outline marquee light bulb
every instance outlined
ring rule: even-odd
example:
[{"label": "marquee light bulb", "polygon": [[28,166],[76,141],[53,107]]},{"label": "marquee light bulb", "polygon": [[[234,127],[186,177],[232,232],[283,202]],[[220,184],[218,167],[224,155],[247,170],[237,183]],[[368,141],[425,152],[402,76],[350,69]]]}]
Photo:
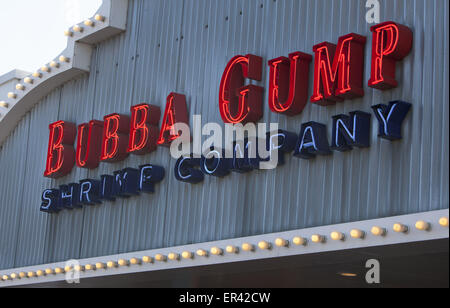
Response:
[{"label": "marquee light bulb", "polygon": [[15,273],[13,273],[10,275],[11,279],[17,279],[20,277]]},{"label": "marquee light bulb", "polygon": [[95,25],[95,23],[91,20],[87,19],[89,20],[85,20],[84,23],[84,25],[92,27],[96,26]]},{"label": "marquee light bulb", "polygon": [[141,260],[137,258],[131,258],[130,260],[130,264],[133,265],[139,265],[141,264]]},{"label": "marquee light bulb", "polygon": [[39,72],[37,71],[33,73],[32,76],[36,78],[41,78],[42,76],[43,75]]},{"label": "marquee light bulb", "polygon": [[185,259],[191,259],[193,258],[193,254],[192,253],[188,251],[184,251],[182,254],[182,258]]},{"label": "marquee light bulb", "polygon": [[27,277],[30,278],[36,277],[34,276],[36,275],[35,272],[31,271],[27,273]]},{"label": "marquee light bulb", "polygon": [[72,37],[73,36],[73,32],[69,30],[65,30],[64,33],[64,35],[68,37]]},{"label": "marquee light bulb", "polygon": [[17,84],[15,88],[16,88],[16,90],[24,91],[25,90],[25,86],[21,84]]},{"label": "marquee light bulb", "polygon": [[258,243],[258,247],[262,250],[267,250],[271,249],[271,244],[265,241],[261,241]]},{"label": "marquee light bulb", "polygon": [[107,263],[107,267],[110,268],[115,268],[117,267],[117,263],[114,261],[108,261]]},{"label": "marquee light bulb", "polygon": [[78,272],[83,272],[85,270],[84,266],[80,265],[76,265],[74,268],[75,271]]},{"label": "marquee light bulb", "polygon": [[169,253],[168,255],[168,259],[172,261],[176,261],[179,260],[179,256],[180,258],[179,254],[175,253]]},{"label": "marquee light bulb", "polygon": [[352,229],[350,232],[350,236],[355,239],[363,239],[365,236],[365,232],[361,230],[357,229]]},{"label": "marquee light bulb", "polygon": [[95,270],[95,269],[94,265],[90,264],[86,264],[88,265],[85,265],[85,269],[86,271],[90,271]]},{"label": "marquee light bulb", "polygon": [[212,255],[223,255],[223,250],[217,247],[212,247],[210,251]]},{"label": "marquee light bulb", "polygon": [[286,240],[281,238],[277,238],[275,241],[275,245],[278,247],[288,247],[289,245],[289,241]]},{"label": "marquee light bulb", "polygon": [[344,234],[340,232],[335,231],[331,233],[330,236],[333,239],[331,240],[338,241],[343,241],[345,240],[345,236]]},{"label": "marquee light bulb", "polygon": [[[6,281],[9,280],[9,276],[7,275],[3,275],[2,278],[2,280]],[[14,279],[13,277],[12,279]]]},{"label": "marquee light bulb", "polygon": [[9,92],[7,96],[8,96],[8,98],[12,99],[16,99],[17,98],[17,94],[16,94],[13,92]]},{"label": "marquee light bulb", "polygon": [[307,244],[307,239],[306,239],[302,237],[294,237],[292,241],[295,245],[300,246],[306,246]]},{"label": "marquee light bulb", "polygon": [[156,256],[155,254],[155,260],[161,262],[165,262],[166,260],[166,256],[165,256],[161,254],[157,254]]},{"label": "marquee light bulb", "polygon": [[99,14],[96,14],[94,18],[96,21],[100,21],[103,22],[105,21],[105,17]]},{"label": "marquee light bulb", "polygon": [[121,266],[127,266],[129,265],[129,261],[124,259],[120,259],[118,262],[118,265]]},{"label": "marquee light bulb", "polygon": [[48,275],[54,274],[54,273],[53,269],[49,268],[45,270],[45,273]]},{"label": "marquee light bulb", "polygon": [[407,233],[409,229],[408,226],[398,223],[397,223],[393,225],[393,230],[398,233]]},{"label": "marquee light bulb", "polygon": [[34,80],[32,78],[28,77],[26,77],[25,79],[24,77],[24,82],[28,84],[33,84]]},{"label": "marquee light bulb", "polygon": [[324,243],[326,241],[325,237],[321,235],[316,234],[311,236],[311,241],[314,243]]},{"label": "marquee light bulb", "polygon": [[64,270],[61,268],[57,267],[57,269],[56,267],[54,271],[55,273],[56,274],[60,274],[64,273]]},{"label": "marquee light bulb", "polygon": [[232,253],[237,254],[239,251],[238,247],[230,245],[229,244],[226,248],[226,252],[231,254]]},{"label": "marquee light bulb", "polygon": [[244,243],[243,245],[242,243],[242,250],[245,251],[254,251],[254,247],[253,245],[248,243]]},{"label": "marquee light bulb", "polygon": [[4,101],[0,101],[0,107],[7,108],[9,108],[9,104]]},{"label": "marquee light bulb", "polygon": [[51,70],[48,66],[43,66],[42,68],[41,66],[41,71],[48,73],[52,71]]},{"label": "marquee light bulb", "polygon": [[196,251],[196,254],[201,257],[206,257],[208,256],[208,252],[202,249],[200,249]]},{"label": "marquee light bulb", "polygon": [[385,236],[387,232],[385,228],[380,227],[376,226],[375,226],[371,229],[371,233],[376,236]]},{"label": "marquee light bulb", "polygon": [[429,231],[431,227],[431,226],[428,222],[422,221],[417,221],[415,225],[416,229],[420,230],[421,231]]},{"label": "marquee light bulb", "polygon": [[105,264],[101,262],[99,262],[95,264],[95,268],[98,269],[104,269],[105,268]]},{"label": "marquee light bulb", "polygon": [[72,271],[73,267],[72,269],[72,266],[65,266],[64,270],[65,272],[69,272]]},{"label": "marquee light bulb", "polygon": [[439,224],[443,227],[449,227],[449,218],[447,217],[442,217],[441,219],[440,217]]},{"label": "marquee light bulb", "polygon": [[82,29],[84,28],[78,25],[76,25],[73,27],[73,31],[76,32],[81,32],[79,33],[83,32],[84,29]]},{"label": "marquee light bulb", "polygon": [[24,272],[20,272],[19,274],[19,278],[21,278],[21,279],[26,277],[26,273]]},{"label": "marquee light bulb", "polygon": [[45,276],[45,272],[41,270],[38,270],[36,273],[37,277],[40,277]]},{"label": "marquee light bulb", "polygon": [[71,60],[69,58],[62,55],[59,57],[59,61],[62,62],[67,62],[67,63]]},{"label": "marquee light bulb", "polygon": [[142,258],[143,262],[148,264],[149,263],[153,263],[153,259],[152,258],[148,256],[145,256]]},{"label": "marquee light bulb", "polygon": [[60,64],[59,63],[55,61],[51,61],[50,63],[50,67],[55,68],[59,68],[60,66]]}]

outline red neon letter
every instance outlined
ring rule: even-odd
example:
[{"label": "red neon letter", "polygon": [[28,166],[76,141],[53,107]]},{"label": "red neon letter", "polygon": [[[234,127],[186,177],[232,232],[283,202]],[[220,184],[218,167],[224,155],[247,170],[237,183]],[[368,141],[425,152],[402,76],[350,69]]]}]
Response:
[{"label": "red neon letter", "polygon": [[62,177],[70,173],[75,163],[75,151],[73,146],[76,135],[76,128],[75,124],[62,121],[57,122],[49,125],[50,132],[46,168],[44,175],[45,177],[54,178]]},{"label": "red neon letter", "polygon": [[187,108],[186,101],[186,97],[183,95],[175,93],[171,93],[167,99],[166,107],[163,120],[162,125],[160,132],[160,136],[158,142],[159,145],[170,146],[171,142],[177,138],[180,137],[179,133],[175,130],[174,125],[177,123],[184,123],[189,125],[188,113]]},{"label": "red neon letter", "polygon": [[262,58],[251,54],[244,56],[236,56],[228,63],[221,80],[219,95],[219,109],[224,123],[230,123],[235,124],[239,123],[256,122],[262,117],[262,106],[263,88],[255,85],[249,85],[245,86],[245,78],[261,81],[262,75]]},{"label": "red neon letter", "polygon": [[296,52],[289,55],[289,59],[282,57],[269,61],[270,70],[269,91],[269,106],[272,112],[285,114],[289,116],[293,116],[301,113],[303,110],[308,100],[308,90],[309,68],[313,56],[300,52]]},{"label": "red neon letter", "polygon": [[[313,95],[311,98],[311,102],[321,105],[329,105],[341,100],[364,96],[364,91],[362,87],[364,63],[364,50],[366,38],[356,34],[352,33],[341,37],[340,36],[337,47],[333,44],[326,42],[317,45],[312,48],[315,53],[314,80],[314,86]],[[330,54],[335,55],[331,66]]]},{"label": "red neon letter", "polygon": [[104,117],[104,127],[103,136],[101,157],[101,161],[108,162],[116,162],[120,161],[124,159],[128,156],[127,150],[128,144],[130,123],[130,119],[128,116],[116,114],[112,114]]},{"label": "red neon letter", "polygon": [[160,108],[156,106],[145,104],[135,106],[131,107],[131,115],[130,138],[127,152],[138,155],[144,155],[152,152],[156,150],[159,131],[158,125],[159,123],[161,112]]},{"label": "red neon letter", "polygon": [[398,83],[395,78],[396,74],[396,62],[401,60],[408,55],[412,47],[413,36],[412,32],[408,27],[392,22],[385,22],[372,27],[370,28],[373,33],[371,70],[371,77],[369,81],[369,86],[376,89],[385,90],[397,87]]},{"label": "red neon letter", "polygon": [[95,120],[93,120],[88,123],[85,123],[78,126],[78,135],[76,155],[76,162],[77,166],[81,168],[94,169],[99,166],[101,149],[101,143],[103,132],[103,122]]}]

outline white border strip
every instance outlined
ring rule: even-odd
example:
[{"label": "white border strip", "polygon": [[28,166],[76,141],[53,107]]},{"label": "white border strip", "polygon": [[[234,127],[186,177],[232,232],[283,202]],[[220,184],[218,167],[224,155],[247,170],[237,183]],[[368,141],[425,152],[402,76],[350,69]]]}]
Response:
[{"label": "white border strip", "polygon": [[[81,283],[83,278],[90,278],[174,269],[265,259],[343,250],[381,246],[449,238],[449,227],[440,225],[440,219],[449,217],[449,210],[448,210],[433,211],[414,214],[334,225],[284,232],[241,238],[168,248],[78,260],[79,264],[84,266],[88,264],[93,265],[100,263],[105,266],[110,261],[117,262],[121,259],[129,262],[133,257],[140,261],[138,265],[128,265],[80,272]],[[65,262],[0,271],[0,287],[22,286],[26,285],[65,281]],[[62,273],[29,278],[11,279],[11,274],[26,274],[30,272],[35,274],[39,270],[53,269],[60,268]],[[166,257],[171,253],[180,254],[180,260],[155,261],[155,256],[159,254]],[[364,239],[351,238],[349,234],[352,229],[357,229],[365,231],[366,235]],[[396,222],[409,227],[408,233],[398,233],[393,230],[393,226]],[[297,246],[291,242],[294,237],[301,237],[309,240],[306,246]],[[387,231],[384,236],[374,236],[370,230],[375,226],[383,228]],[[277,247],[274,242],[278,238],[289,240],[289,247]],[[420,230],[415,227],[418,221],[424,221],[430,225],[430,230]],[[331,239],[330,234],[337,231],[345,235],[345,241]],[[313,235],[321,235],[327,239],[322,243],[315,243],[310,240]],[[210,250],[213,246],[223,250],[223,255],[211,255]],[[226,253],[225,248],[230,245],[238,247],[238,253]],[[262,249],[257,246],[262,241],[271,244],[272,249]],[[245,243],[252,245],[255,249],[251,251],[243,251],[241,246]],[[184,251],[193,253],[193,259],[183,259],[181,256]],[[141,261],[144,256],[148,256],[153,259],[153,263],[145,263]],[[208,256],[200,256],[196,254],[199,249],[208,252]],[[9,278],[4,280],[4,275]]]},{"label": "white border strip", "polygon": [[67,31],[68,37],[68,43],[66,49],[59,56],[32,75],[27,76],[20,81],[14,92],[10,92],[5,100],[0,97],[0,146],[5,141],[25,114],[54,89],[78,76],[79,75],[90,71],[92,49],[92,45],[116,35],[126,30],[126,22],[127,16],[128,0],[104,0],[96,15],[99,20],[94,17],[84,22],[74,26]]}]

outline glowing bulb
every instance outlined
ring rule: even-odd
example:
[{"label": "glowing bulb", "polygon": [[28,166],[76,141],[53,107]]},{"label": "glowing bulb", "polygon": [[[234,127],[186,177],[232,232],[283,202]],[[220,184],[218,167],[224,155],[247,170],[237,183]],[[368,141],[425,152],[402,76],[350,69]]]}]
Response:
[{"label": "glowing bulb", "polygon": [[59,61],[62,62],[68,62],[71,60],[69,58],[62,55],[59,57]]},{"label": "glowing bulb", "polygon": [[239,251],[238,247],[230,245],[226,247],[226,252],[228,253],[232,253],[237,254]]},{"label": "glowing bulb", "polygon": [[41,71],[49,73],[50,71],[51,73],[51,69],[47,66],[43,66],[42,68],[41,66]]},{"label": "glowing bulb", "polygon": [[223,255],[223,250],[217,247],[212,247],[210,251],[212,255]]},{"label": "glowing bulb", "polygon": [[84,25],[92,27],[96,26],[95,25],[95,23],[91,20],[85,20],[84,23]]},{"label": "glowing bulb", "polygon": [[281,238],[277,238],[275,241],[275,245],[278,247],[288,247],[289,245],[289,241],[286,240]]},{"label": "glowing bulb", "polygon": [[262,250],[267,250],[271,249],[271,244],[265,241],[261,241],[258,243],[258,247]]},{"label": "glowing bulb", "polygon": [[[115,268],[117,267],[117,263],[114,261],[108,261],[107,263],[107,267],[110,268]],[[120,259],[119,262],[121,261]]]},{"label": "glowing bulb", "polygon": [[54,271],[56,274],[60,274],[64,273],[64,270],[62,268],[57,267],[57,269],[56,267]]},{"label": "glowing bulb", "polygon": [[105,268],[105,264],[101,262],[99,262],[95,264],[96,269],[104,269]]},{"label": "glowing bulb", "polygon": [[51,61],[50,63],[50,67],[55,68],[59,68],[60,66],[60,64],[59,63],[55,61]]},{"label": "glowing bulb", "polygon": [[24,91],[25,90],[25,86],[21,84],[17,84],[16,86],[16,90],[19,90]]},{"label": "glowing bulb", "polygon": [[407,226],[399,223],[397,223],[393,225],[393,230],[398,233],[407,233],[409,229]]},{"label": "glowing bulb", "polygon": [[54,274],[54,273],[53,269],[48,268],[48,269],[45,270],[45,273],[48,275]]},{"label": "glowing bulb", "polygon": [[64,33],[64,35],[68,37],[72,37],[73,36],[73,32],[69,30],[65,30]]},{"label": "glowing bulb", "polygon": [[345,235],[343,233],[335,231],[330,234],[331,239],[337,241],[344,241],[345,239]]},{"label": "glowing bulb", "polygon": [[96,21],[100,21],[103,22],[105,21],[105,17],[99,14],[96,14],[94,18]]},{"label": "glowing bulb", "polygon": [[168,255],[168,259],[174,261],[179,260],[179,254],[175,253],[169,253]]},{"label": "glowing bulb", "polygon": [[200,249],[196,251],[196,254],[201,257],[207,257],[208,255],[207,251],[203,250],[204,249]]},{"label": "glowing bulb", "polygon": [[24,82],[28,84],[33,84],[34,80],[32,78],[28,77],[26,77],[25,79],[24,77]]},{"label": "glowing bulb", "polygon": [[449,218],[447,217],[442,217],[441,219],[440,217],[439,224],[443,227],[448,227],[449,225]]},{"label": "glowing bulb", "polygon": [[9,108],[9,104],[4,101],[0,101],[0,107],[7,108]]},{"label": "glowing bulb", "polygon": [[65,272],[71,272],[73,268],[71,267],[73,266],[67,266],[64,268]]},{"label": "glowing bulb", "polygon": [[130,264],[133,265],[139,265],[141,264],[141,260],[137,258],[131,258],[130,260]]},{"label": "glowing bulb", "polygon": [[307,240],[305,238],[301,237],[294,237],[292,241],[295,245],[299,246],[303,246],[307,245]]},{"label": "glowing bulb", "polygon": [[118,265],[121,266],[128,266],[129,264],[128,260],[122,259],[121,258],[118,262]]},{"label": "glowing bulb", "polygon": [[312,235],[311,237],[311,241],[315,243],[323,243],[325,242],[325,238],[324,236],[315,234],[316,235]]},{"label": "glowing bulb", "polygon": [[9,92],[7,96],[8,96],[8,98],[12,99],[16,99],[17,98],[17,94],[13,93],[14,92]]},{"label": "glowing bulb", "polygon": [[10,275],[11,279],[17,279],[20,277],[15,273],[13,273]]},{"label": "glowing bulb", "polygon": [[27,277],[30,278],[36,277],[35,276],[35,272],[30,271],[30,272],[27,273]]},{"label": "glowing bulb", "polygon": [[149,263],[153,263],[153,259],[152,258],[148,256],[145,256],[142,258],[143,262],[148,264]]},{"label": "glowing bulb", "polygon": [[82,29],[84,28],[78,25],[76,25],[73,27],[73,31],[76,32],[81,32],[79,33],[83,32],[84,29]]},{"label": "glowing bulb", "polygon": [[[2,278],[2,280],[6,281],[9,280],[9,276],[7,275],[3,275]],[[13,277],[12,279],[14,279]]]},{"label": "glowing bulb", "polygon": [[37,277],[40,277],[45,276],[45,272],[41,270],[38,270],[36,273]]},{"label": "glowing bulb", "polygon": [[242,250],[245,251],[252,251],[254,250],[254,246],[253,245],[248,243],[244,243],[243,245],[242,243]]},{"label": "glowing bulb", "polygon": [[365,236],[365,232],[361,230],[357,229],[352,229],[350,233],[350,236],[355,239],[363,239]]},{"label": "glowing bulb", "polygon": [[191,259],[193,258],[193,254],[192,253],[188,251],[184,251],[183,253],[182,251],[182,258],[185,259]]},{"label": "glowing bulb", "polygon": [[416,229],[423,231],[427,231],[430,230],[430,226],[431,227],[429,223],[424,221],[417,221],[415,225]]},{"label": "glowing bulb", "polygon": [[80,265],[76,265],[74,268],[74,269],[76,272],[80,272],[84,271],[85,267],[84,269],[84,266]]},{"label": "glowing bulb", "polygon": [[155,254],[155,259],[156,261],[165,262],[166,260],[166,256],[165,256],[161,254],[157,254],[156,256]]},{"label": "glowing bulb", "polygon": [[95,270],[95,269],[94,265],[90,264],[86,264],[88,265],[85,265],[85,269],[86,271],[90,271]]},{"label": "glowing bulb", "polygon": [[386,229],[376,226],[375,226],[371,229],[371,233],[376,236],[385,236],[387,232]]},{"label": "glowing bulb", "polygon": [[36,78],[42,78],[42,74],[39,72],[37,71],[33,73],[32,76]]}]

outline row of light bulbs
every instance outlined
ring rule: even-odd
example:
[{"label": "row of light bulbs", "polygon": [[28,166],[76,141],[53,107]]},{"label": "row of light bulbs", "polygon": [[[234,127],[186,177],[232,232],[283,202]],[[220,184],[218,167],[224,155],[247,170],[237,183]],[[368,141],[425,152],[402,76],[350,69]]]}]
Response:
[{"label": "row of light bulbs", "polygon": [[[211,254],[217,256],[224,255],[225,252],[229,254],[238,254],[240,250],[248,252],[252,252],[256,250],[256,246],[246,242],[241,245],[241,247],[230,245],[226,246],[224,250],[218,247],[212,247],[209,251],[200,249],[195,252],[185,251],[181,253],[169,253],[167,256],[163,254],[156,254],[153,258],[149,256],[145,256],[141,258],[121,259],[117,261],[101,262],[90,264],[74,266],[66,266],[65,268],[57,267],[53,269],[49,268],[45,270],[15,273],[1,277],[3,281],[27,278],[40,277],[48,275],[55,275],[62,274],[73,271],[82,272],[87,271],[104,270],[135,265],[150,264],[156,262],[176,261],[194,259],[195,255],[199,257],[207,257]],[[422,231],[431,231],[431,223],[421,220],[416,222],[415,229]],[[375,236],[387,236],[387,229],[379,226],[373,226],[370,232]],[[393,231],[399,233],[409,233],[409,226],[399,223],[395,223],[392,228]],[[364,239],[366,235],[365,231],[358,229],[352,229],[349,234],[351,238],[358,239]],[[343,232],[335,231],[330,233],[330,238],[335,241],[345,241],[346,236]],[[292,239],[292,243],[297,246],[305,246],[309,243],[307,238],[297,236]],[[325,243],[327,239],[325,235],[315,234],[309,239],[314,243]],[[290,241],[282,238],[277,238],[274,242],[275,246],[280,247],[290,247]],[[273,248],[272,243],[265,241],[261,241],[256,245],[260,250],[269,250]],[[439,221],[440,226],[445,227],[449,226],[449,217],[442,217]]]},{"label": "row of light bulbs", "polygon": [[[32,77],[41,79],[45,73],[51,73],[51,69],[58,69],[62,63],[69,63],[71,59],[62,55],[59,57],[59,61],[52,61],[47,65],[44,66],[39,70],[32,74]],[[16,90],[21,91],[25,91],[27,86],[26,84],[31,85],[34,83],[35,79],[27,77],[23,80],[25,84],[16,84]],[[64,32],[66,36],[72,37],[75,32],[83,32],[84,28],[76,24],[72,29]],[[100,22],[104,22],[106,18],[104,16],[97,14],[94,18],[95,21]],[[84,22],[84,25],[92,27],[95,27],[95,22],[90,19]],[[9,99],[17,99],[18,95],[14,92],[9,92],[7,95]],[[9,104],[4,101],[0,101],[0,107],[9,108]]]}]

